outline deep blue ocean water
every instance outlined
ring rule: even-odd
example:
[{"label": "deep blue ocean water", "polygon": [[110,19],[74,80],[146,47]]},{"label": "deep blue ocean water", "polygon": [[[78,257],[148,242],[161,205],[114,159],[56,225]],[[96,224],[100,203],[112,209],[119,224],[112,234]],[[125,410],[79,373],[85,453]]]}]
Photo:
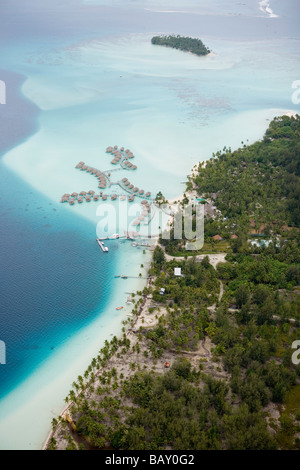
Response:
[{"label": "deep blue ocean water", "polygon": [[6,343],[7,364],[0,367],[0,397],[13,388],[28,375],[57,347],[69,339],[73,333],[92,321],[99,307],[104,309],[111,290],[110,282],[115,264],[114,252],[110,251],[110,258],[102,256],[95,241],[95,226],[72,215],[64,208],[50,202],[18,179],[0,164],[0,185],[1,189],[0,204],[0,258],[1,262],[0,283],[0,339]]}]

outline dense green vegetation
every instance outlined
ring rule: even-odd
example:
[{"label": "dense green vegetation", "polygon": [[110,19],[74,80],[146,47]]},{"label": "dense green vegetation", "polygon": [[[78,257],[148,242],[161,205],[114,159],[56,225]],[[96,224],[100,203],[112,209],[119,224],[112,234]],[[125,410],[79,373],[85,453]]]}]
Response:
[{"label": "dense green vegetation", "polygon": [[[174,240],[163,242],[155,248],[150,273],[152,284],[137,296],[133,314],[137,314],[145,299],[152,299],[146,317],[157,319],[153,327],[146,323],[134,331],[134,321],[126,321],[133,331],[129,339],[124,326],[122,337],[108,341],[83,375],[78,377],[66,401],[71,403],[73,433],[68,422],[61,418],[53,422],[55,431],[48,448],[57,449],[57,439],[64,442],[62,448],[99,448],[160,450],[225,449],[243,450],[256,449],[300,449],[300,366],[292,363],[292,342],[299,339],[300,311],[300,243],[298,215],[292,208],[299,205],[299,168],[300,156],[298,140],[300,119],[283,118],[272,122],[264,140],[232,153],[228,151],[213,157],[205,169],[201,168],[194,178],[200,193],[212,198],[221,215],[207,217],[208,240],[217,228],[229,243],[225,262],[212,267],[207,256],[200,259],[192,256],[167,261],[166,252],[173,252]],[[250,219],[264,223],[274,221],[267,236],[272,241],[268,246],[254,247],[246,241],[250,236]],[[249,197],[250,167],[261,178],[258,206]],[[128,360],[131,373],[124,376],[120,365]],[[281,227],[287,223],[294,229],[286,232]],[[239,237],[229,241],[232,229]],[[175,275],[174,268],[181,268],[181,276]],[[183,246],[176,245],[177,250],[183,250]],[[293,193],[287,186],[292,183]],[[243,208],[239,210],[238,198]],[[227,187],[232,191],[228,196]]]},{"label": "dense green vegetation", "polygon": [[[204,252],[227,251],[230,244],[234,250],[243,248],[243,252],[258,253],[262,251],[259,247],[251,247],[247,241],[258,236],[262,239],[273,240],[281,249],[288,239],[288,249],[298,251],[300,215],[300,117],[292,118],[284,116],[271,121],[263,139],[249,146],[244,145],[236,151],[224,148],[222,152],[217,152],[206,164],[204,169],[200,163],[195,176],[191,177],[187,186],[188,190],[196,190],[199,196],[203,197],[210,201],[210,205],[215,207],[214,216],[206,215],[204,233],[205,239]],[[170,239],[161,239],[160,243],[165,246],[166,252],[174,256],[186,254],[184,241],[174,239],[172,229]],[[223,240],[218,242],[212,238],[218,234]],[[238,236],[235,240],[230,241],[231,235]],[[187,196],[183,203],[188,204]]]},{"label": "dense green vegetation", "polygon": [[137,407],[133,408],[129,418],[127,432],[123,431],[122,438],[114,442],[119,447],[130,449],[162,449],[167,445],[177,450],[197,449],[206,450],[220,450],[224,446],[228,449],[240,448],[245,449],[275,449],[275,442],[268,433],[262,415],[258,413],[250,413],[247,406],[240,407],[238,411],[233,411],[228,405],[226,399],[229,388],[223,381],[213,379],[208,376],[203,378],[204,382],[204,389],[199,391],[199,372],[192,370],[189,361],[179,358],[174,364],[170,371],[161,376],[154,376],[148,373],[139,373],[134,375],[124,388],[127,397],[132,398]]},{"label": "dense green vegetation", "polygon": [[224,217],[230,220],[231,225],[238,222],[244,229],[249,230],[249,217],[253,218],[257,225],[268,224],[267,232],[279,232],[285,224],[295,227],[299,227],[300,221],[300,180],[300,116],[293,118],[283,116],[272,121],[263,139],[249,146],[245,146],[233,152],[229,149],[224,149],[223,153],[219,152],[208,161],[205,168],[200,167],[194,181],[199,193],[209,196],[215,194],[216,205]]},{"label": "dense green vegetation", "polygon": [[210,51],[203,43],[200,39],[193,38],[189,37],[185,37],[178,35],[163,35],[159,36],[155,36],[151,38],[151,43],[155,45],[161,45],[174,48],[182,51],[186,51],[200,56],[207,55]]}]

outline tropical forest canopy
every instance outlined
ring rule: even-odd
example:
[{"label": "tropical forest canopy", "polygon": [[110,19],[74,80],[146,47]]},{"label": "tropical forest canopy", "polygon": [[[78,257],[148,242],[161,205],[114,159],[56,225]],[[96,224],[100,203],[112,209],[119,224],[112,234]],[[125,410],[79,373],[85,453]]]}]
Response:
[{"label": "tropical forest canopy", "polygon": [[186,51],[200,56],[203,55],[207,55],[210,51],[203,43],[200,39],[193,38],[189,37],[185,37],[178,35],[162,35],[160,36],[155,36],[151,38],[151,43],[155,45],[161,45],[174,48],[182,51]]},{"label": "tropical forest canopy", "polygon": [[211,195],[216,192],[216,206],[227,219],[236,220],[240,226],[243,219],[251,217],[256,221],[260,220],[264,223],[279,227],[285,224],[299,228],[300,222],[300,117],[292,118],[285,116],[272,120],[263,139],[249,146],[245,146],[233,152],[225,147],[223,152],[217,152],[207,163],[205,168],[199,167],[195,182],[200,194]]}]

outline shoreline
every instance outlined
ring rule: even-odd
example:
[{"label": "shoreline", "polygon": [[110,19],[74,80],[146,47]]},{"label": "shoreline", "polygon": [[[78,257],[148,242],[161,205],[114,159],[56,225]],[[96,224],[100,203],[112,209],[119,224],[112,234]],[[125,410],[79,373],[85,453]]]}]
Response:
[{"label": "shoreline", "polygon": [[[126,338],[130,339],[131,345],[135,345],[134,341],[137,341],[136,335],[132,333],[133,328],[138,329],[146,323],[146,326],[155,326],[158,322],[160,316],[164,314],[164,310],[154,317],[148,319],[146,318],[149,314],[148,309],[151,304],[151,298],[147,295],[140,307],[132,325],[127,327],[125,334]],[[198,255],[197,258],[200,259],[208,255],[211,265],[216,269],[218,262],[225,262],[225,258],[226,254],[222,253],[205,255]],[[51,429],[43,445],[42,450],[46,450],[49,444],[51,439],[55,435],[55,430]],[[170,206],[176,202],[180,202],[184,199],[184,195],[182,194],[167,201]],[[65,419],[68,411],[72,405],[71,401],[62,411],[59,416]],[[289,116],[289,117],[298,115],[297,113],[288,109],[283,115]],[[192,175],[195,167],[197,167],[199,163],[204,167],[206,166],[207,160],[195,164],[191,171]],[[99,375],[104,370],[103,366],[95,371],[95,376]],[[185,191],[186,197],[192,197],[194,190],[189,191]],[[126,360],[122,359],[122,367],[125,367]],[[167,256],[167,261],[173,258],[172,256]],[[158,238],[155,239],[155,247],[158,242]],[[151,279],[149,285],[147,280],[147,287],[151,285]],[[113,356],[109,360],[113,360]],[[149,266],[146,272],[148,273]]]},{"label": "shoreline", "polygon": [[[132,328],[139,328],[142,324],[141,319],[142,321],[142,316],[143,312],[145,312],[148,307],[149,301],[148,295],[144,300],[140,306],[137,314],[133,324],[127,327],[125,334],[127,338],[132,338],[131,332]],[[48,435],[41,449],[46,451],[50,441],[54,433],[52,429]],[[72,405],[72,401],[67,405],[66,405],[59,415],[60,416],[65,419],[69,409]],[[103,367],[96,370],[95,375],[96,378],[104,369]],[[151,284],[151,278],[147,278],[147,282],[145,287],[149,287]],[[91,358],[91,362],[92,361],[95,356]],[[134,336],[135,340],[136,338],[135,334]],[[69,385],[72,387],[72,384]],[[151,260],[152,262],[152,255]],[[117,337],[120,338],[120,336]],[[148,274],[148,269],[147,272]],[[123,320],[122,323],[123,325]]]},{"label": "shoreline", "polygon": [[[133,333],[133,329],[137,330],[144,325],[147,327],[152,326],[157,326],[160,316],[167,312],[160,307],[161,312],[154,317],[148,318],[149,314],[148,309],[152,301],[152,297],[147,295],[140,306],[138,311],[134,319],[132,313],[128,314],[132,320],[126,328],[126,333],[125,331],[126,338],[130,339],[131,345],[134,345],[137,341],[137,336]],[[208,255],[205,254],[196,256],[198,259],[202,259],[207,256],[208,256],[212,266],[216,269],[216,265],[220,262],[225,262],[225,254],[223,253]],[[193,197],[194,190],[189,191],[184,191],[184,193],[176,197],[168,200],[168,205],[172,205],[176,202],[181,202],[184,198],[185,193],[188,198]],[[148,273],[153,257],[153,251],[158,242],[159,237],[155,237],[155,242],[152,246],[151,253],[149,249],[151,256],[147,270],[147,282],[145,287],[150,287],[152,279],[148,277]],[[72,406],[72,402],[69,402],[62,410],[58,416],[59,416],[68,421],[69,417],[68,412]],[[55,430],[51,429],[45,440],[41,450],[47,450],[51,439],[55,434]],[[106,367],[101,367],[93,374],[97,377]],[[122,368],[126,368],[126,359],[120,360]],[[167,226],[171,220],[173,220],[173,216],[169,215],[167,222]],[[174,257],[165,255],[167,260],[169,260]],[[114,360],[114,354],[108,361]],[[200,163],[204,166],[206,165],[206,161]],[[118,340],[121,336],[119,333]],[[203,346],[204,350],[207,349]]]},{"label": "shoreline", "polygon": [[[145,279],[138,277],[138,272],[141,261],[146,268],[150,262],[150,252],[143,255],[141,249],[136,249],[130,246],[121,255],[121,259],[115,267],[123,273],[137,276],[126,280],[114,280],[115,286],[107,304],[101,312],[90,323],[66,340],[49,358],[13,390],[1,400],[2,409],[1,418],[2,429],[14,430],[17,426],[20,430],[36,410],[39,410],[39,420],[34,426],[35,432],[24,438],[27,434],[20,435],[17,439],[13,439],[9,432],[1,437],[1,448],[13,449],[41,449],[49,430],[52,418],[57,416],[61,411],[65,396],[69,393],[73,382],[88,366],[93,358],[104,344],[106,340],[115,335],[120,335],[123,324],[132,309],[132,305],[125,302],[128,295],[123,291],[135,292],[143,289],[145,285]],[[122,310],[116,311],[116,307],[121,304],[125,306]],[[64,362],[69,365],[66,372],[63,366]],[[129,260],[127,253],[132,253]],[[98,256],[106,256],[101,252]],[[43,405],[48,402],[47,408]]]},{"label": "shoreline", "polygon": [[[127,325],[124,335],[130,342],[131,349],[139,341],[136,332],[142,327],[155,327],[159,322],[159,318],[167,313],[167,309],[161,304],[156,312],[151,314],[148,310],[152,303],[152,295],[146,294],[132,322]],[[99,368],[94,372],[94,377],[98,376],[105,370],[110,369],[117,366],[123,375],[128,378],[132,372],[130,367],[133,353],[129,351],[121,358],[117,358],[114,352],[108,359],[106,365]],[[164,371],[166,361],[172,364],[177,356],[176,350],[171,350],[162,356],[155,366],[155,371],[161,373]],[[212,358],[211,348],[212,344],[209,338],[206,338],[199,346],[195,354],[195,358],[199,357]],[[205,254],[197,256],[198,261],[202,260],[204,257],[208,257],[211,265],[216,269],[217,264],[221,262],[225,262],[225,253],[207,255]],[[73,404],[73,401],[70,401],[56,418],[59,416],[69,424],[71,428],[73,421],[69,411]],[[56,431],[59,425],[55,428],[50,430],[48,435],[43,444],[41,450],[47,450],[51,440],[55,435]],[[151,359],[143,357],[142,362],[144,365],[153,366]],[[223,287],[221,282],[220,287],[219,302],[223,294]],[[154,278],[148,278],[147,287],[150,287]],[[173,257],[166,255],[166,261],[170,261]],[[208,308],[215,309],[215,304]],[[122,339],[120,334],[117,339]],[[141,355],[139,355],[139,361],[141,361]],[[219,375],[221,377],[223,373],[222,371]],[[90,384],[89,380],[85,385]],[[78,391],[77,396],[82,392]]]},{"label": "shoreline", "polygon": [[[183,198],[183,195],[179,196],[175,197],[177,198],[171,198],[169,202],[173,200],[178,200]],[[68,386],[68,390],[70,388],[71,384],[72,381],[68,382],[68,384],[64,384]],[[57,416],[60,411],[59,409],[58,412],[54,411],[54,415]],[[60,401],[63,401],[63,395],[60,395]],[[85,368],[80,368],[80,374],[84,369]],[[90,356],[89,354],[89,358],[92,358],[93,356],[93,352]],[[119,328],[121,325],[121,320],[119,323]],[[89,362],[89,360],[85,360],[85,363]],[[99,347],[95,347],[95,352],[98,348]],[[205,164],[205,162],[201,162],[199,163]],[[286,111],[286,113],[290,112],[292,111]],[[51,417],[49,420],[49,424],[51,419]],[[106,337],[107,340],[108,336],[108,334]],[[264,130],[265,132],[265,128],[264,126]],[[82,332],[83,334],[85,333],[83,332]],[[51,413],[53,413],[52,410]],[[103,341],[104,343],[104,338]],[[44,443],[44,438],[43,441]],[[92,323],[94,323],[93,321]],[[76,338],[75,339],[76,341]],[[99,343],[98,344],[99,346]]]}]

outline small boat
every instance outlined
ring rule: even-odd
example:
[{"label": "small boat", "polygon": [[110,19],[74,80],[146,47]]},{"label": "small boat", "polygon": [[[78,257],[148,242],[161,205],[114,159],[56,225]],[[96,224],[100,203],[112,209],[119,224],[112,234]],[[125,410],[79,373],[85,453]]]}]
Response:
[{"label": "small boat", "polygon": [[120,278],[122,276],[118,275],[113,276],[116,278]]},{"label": "small boat", "polygon": [[121,307],[116,307],[116,311],[117,310],[123,309],[123,306],[119,306]]},{"label": "small boat", "polygon": [[123,279],[127,279],[128,277],[124,275],[121,275],[122,280]]}]

